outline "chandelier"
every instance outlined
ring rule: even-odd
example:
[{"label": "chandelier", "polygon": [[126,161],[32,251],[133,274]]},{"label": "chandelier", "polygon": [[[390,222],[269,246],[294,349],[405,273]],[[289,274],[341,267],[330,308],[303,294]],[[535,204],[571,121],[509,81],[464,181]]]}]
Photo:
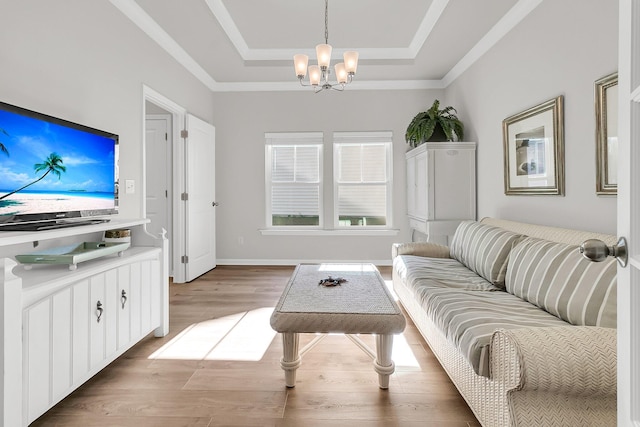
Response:
[{"label": "chandelier", "polygon": [[[304,54],[298,54],[294,55],[294,65],[295,71],[301,85],[313,87],[315,93],[328,89],[342,91],[347,84],[351,83],[357,69],[358,59],[358,52],[354,51],[346,51],[343,55],[344,61],[335,65],[336,82],[330,83],[329,81],[332,46],[328,44],[328,0],[325,0],[325,44],[316,45],[317,65],[308,65],[309,57]],[[307,70],[309,74],[309,84],[305,84],[303,80],[307,74]]]}]

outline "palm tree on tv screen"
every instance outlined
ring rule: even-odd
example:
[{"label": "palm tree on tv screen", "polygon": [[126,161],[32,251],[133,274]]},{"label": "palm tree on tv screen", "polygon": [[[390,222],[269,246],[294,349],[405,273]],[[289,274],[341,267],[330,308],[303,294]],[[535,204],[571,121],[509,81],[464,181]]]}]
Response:
[{"label": "palm tree on tv screen", "polygon": [[[8,156],[9,156],[9,152],[5,145],[1,142],[0,143],[0,151]],[[9,136],[9,135],[5,130],[0,128],[0,133],[5,134],[3,135]]]},{"label": "palm tree on tv screen", "polygon": [[44,178],[50,173],[52,173],[60,179],[61,173],[66,172],[66,167],[62,165],[63,161],[61,157],[57,153],[53,152],[47,158],[43,163],[36,163],[34,166],[34,170],[37,174],[37,172],[46,171],[43,175],[34,181],[20,188],[5,195],[0,197],[0,200],[4,199],[11,195],[16,193],[38,182]]}]

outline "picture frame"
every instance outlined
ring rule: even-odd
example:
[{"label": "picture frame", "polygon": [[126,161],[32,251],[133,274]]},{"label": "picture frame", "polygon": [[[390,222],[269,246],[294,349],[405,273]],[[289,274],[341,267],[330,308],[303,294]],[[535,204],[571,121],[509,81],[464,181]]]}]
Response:
[{"label": "picture frame", "polygon": [[596,195],[617,195],[618,125],[618,73],[616,72],[597,80],[594,84],[595,112],[596,122]]},{"label": "picture frame", "polygon": [[504,176],[504,190],[506,195],[564,195],[564,137],[563,96],[561,95],[503,120]]}]

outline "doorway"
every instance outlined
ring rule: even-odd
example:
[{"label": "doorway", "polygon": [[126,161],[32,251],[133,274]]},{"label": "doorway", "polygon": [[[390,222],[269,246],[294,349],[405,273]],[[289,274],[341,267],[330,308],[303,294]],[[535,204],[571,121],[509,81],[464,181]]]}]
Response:
[{"label": "doorway", "polygon": [[143,174],[145,181],[144,187],[143,208],[144,215],[152,220],[147,226],[147,231],[156,235],[165,229],[169,240],[169,274],[175,283],[185,283],[185,275],[180,260],[180,254],[186,253],[186,245],[179,232],[185,223],[184,213],[178,197],[183,181],[180,177],[184,176],[185,162],[180,134],[185,122],[186,110],[147,86],[143,86],[143,151],[144,165]]},{"label": "doorway", "polygon": [[183,108],[148,87],[143,85],[143,173],[144,179],[143,214],[152,221],[145,227],[150,234],[158,235],[166,229],[169,242],[169,274],[175,283],[185,283],[216,267],[215,222],[215,208],[218,204],[215,200],[215,128],[209,123],[190,114]]},{"label": "doorway", "polygon": [[173,277],[174,271],[172,242],[175,241],[172,222],[173,218],[173,208],[171,204],[173,197],[173,169],[172,160],[173,136],[171,123],[173,115],[150,102],[146,100],[145,129],[145,160],[147,167],[147,174],[145,187],[146,215],[151,221],[147,226],[147,231],[154,235],[160,235],[163,229],[167,232],[166,236],[169,240],[169,260],[171,260],[169,267],[169,275]]}]

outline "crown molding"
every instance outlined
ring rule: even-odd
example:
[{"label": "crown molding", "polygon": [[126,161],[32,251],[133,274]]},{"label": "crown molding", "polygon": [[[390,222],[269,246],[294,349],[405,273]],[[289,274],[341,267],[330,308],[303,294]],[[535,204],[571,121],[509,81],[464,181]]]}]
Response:
[{"label": "crown molding", "polygon": [[[302,53],[312,56],[316,54],[314,49],[301,50],[297,49],[253,49],[248,46],[241,33],[221,0],[205,0],[207,5],[220,24],[241,57],[245,61],[272,61],[285,60],[290,61],[295,54]],[[406,60],[413,60],[421,49],[450,0],[434,0],[428,10],[409,46],[405,48],[357,48],[360,59],[387,60],[391,59]],[[355,49],[355,47],[350,48],[334,47],[332,51],[341,54],[345,51]]]},{"label": "crown molding", "polygon": [[215,91],[217,83],[174,39],[133,0],[110,0],[110,2],[161,47],[166,51],[177,61],[187,69],[210,90]]},{"label": "crown molding", "polygon": [[[133,0],[109,0],[113,5],[208,88],[213,92],[255,92],[290,91],[308,91],[309,87],[303,87],[294,81],[278,82],[218,82],[210,75],[156,22]],[[349,90],[397,90],[442,89],[447,87],[460,76],[544,0],[519,0],[463,58],[440,80],[401,80],[355,81],[349,85]],[[366,60],[399,60],[414,59],[450,0],[434,0],[409,47],[390,49],[359,49],[360,58]],[[293,54],[301,52],[288,49],[249,49],[221,0],[205,0],[240,54],[247,61],[291,60]],[[341,52],[347,49],[337,48],[335,52]],[[313,50],[308,52],[313,56]]]},{"label": "crown molding", "polygon": [[444,77],[442,80],[444,87],[447,87],[460,76],[518,24],[534,9],[544,0],[519,0],[474,46]]},{"label": "crown molding", "polygon": [[409,48],[413,53],[413,59],[417,55],[429,36],[449,2],[449,0],[433,0],[426,14],[417,30],[411,43],[410,44]]},{"label": "crown molding", "polygon": [[231,16],[221,0],[205,0],[207,5],[220,24],[242,58],[246,60],[246,56],[250,50]]}]

